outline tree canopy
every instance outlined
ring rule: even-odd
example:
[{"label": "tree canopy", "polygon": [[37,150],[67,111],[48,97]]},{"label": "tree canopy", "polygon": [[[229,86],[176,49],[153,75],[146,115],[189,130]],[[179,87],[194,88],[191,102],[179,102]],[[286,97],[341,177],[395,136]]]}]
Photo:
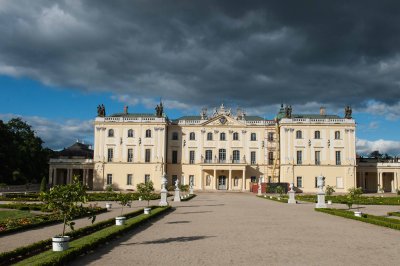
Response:
[{"label": "tree canopy", "polygon": [[53,154],[52,150],[42,147],[43,142],[35,133],[30,125],[25,122],[20,118],[14,118],[6,123],[0,120],[0,183],[15,184],[38,183],[44,176],[48,177],[48,163],[49,157]]}]

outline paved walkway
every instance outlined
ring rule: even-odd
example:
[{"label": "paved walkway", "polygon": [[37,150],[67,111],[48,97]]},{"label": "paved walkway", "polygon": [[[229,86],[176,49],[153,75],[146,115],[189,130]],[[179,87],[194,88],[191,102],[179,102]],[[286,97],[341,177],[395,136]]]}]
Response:
[{"label": "paved walkway", "polygon": [[[23,232],[0,236],[0,252],[10,251],[16,248],[28,245],[35,242],[42,240],[48,239],[54,236],[62,233],[63,224],[54,224],[56,225],[47,226],[28,230]],[[112,202],[113,208],[108,212],[97,215],[95,223],[109,219],[120,215],[121,211],[121,206],[116,203],[117,202]],[[134,201],[131,208],[124,208],[123,213],[132,212],[143,207],[147,206],[147,202],[141,201]],[[75,228],[76,229],[91,225],[91,221],[87,218],[82,218],[73,221],[76,223]],[[150,201],[150,204],[158,205],[159,199],[154,201]],[[106,202],[98,202],[98,206],[105,207]],[[67,227],[66,232],[70,231],[69,227]]]},{"label": "paved walkway", "polygon": [[400,232],[398,231],[343,218],[315,212],[313,204],[303,204],[291,205],[258,198],[248,193],[202,193],[191,201],[175,204],[176,210],[147,226],[129,234],[97,250],[94,253],[79,257],[72,265],[237,265],[397,265],[400,260]]}]

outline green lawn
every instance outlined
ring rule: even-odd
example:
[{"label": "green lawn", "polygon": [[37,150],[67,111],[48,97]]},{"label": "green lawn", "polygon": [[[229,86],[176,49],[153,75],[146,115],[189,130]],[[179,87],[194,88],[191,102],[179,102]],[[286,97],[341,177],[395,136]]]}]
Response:
[{"label": "green lawn", "polygon": [[25,218],[34,216],[34,214],[32,214],[28,211],[12,210],[1,210],[0,213],[0,223],[6,220],[11,218],[14,219]]}]

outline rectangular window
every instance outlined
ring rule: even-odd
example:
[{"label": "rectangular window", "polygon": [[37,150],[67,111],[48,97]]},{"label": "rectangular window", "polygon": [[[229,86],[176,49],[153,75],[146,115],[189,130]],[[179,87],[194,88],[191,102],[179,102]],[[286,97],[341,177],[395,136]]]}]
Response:
[{"label": "rectangular window", "polygon": [[256,141],[256,133],[251,133],[250,141],[251,140],[252,141]]},{"label": "rectangular window", "polygon": [[341,165],[341,152],[340,151],[336,151],[336,165]]},{"label": "rectangular window", "polygon": [[133,162],[133,149],[129,148],[131,149],[128,149],[127,160],[127,162]]},{"label": "rectangular window", "polygon": [[224,149],[219,149],[219,162],[221,163],[225,163],[226,159],[226,150]]},{"label": "rectangular window", "polygon": [[195,162],[195,151],[190,151],[189,154],[189,164],[194,164]]},{"label": "rectangular window", "polygon": [[315,177],[315,188],[319,187],[318,186],[318,177]]},{"label": "rectangular window", "polygon": [[127,185],[132,185],[132,174],[127,174]]},{"label": "rectangular window", "polygon": [[320,165],[320,151],[315,151],[315,165]]},{"label": "rectangular window", "polygon": [[295,185],[299,188],[300,188],[304,187],[302,185],[302,178],[303,177],[299,176],[297,178],[297,185]]},{"label": "rectangular window", "polygon": [[300,165],[302,164],[302,151],[297,151],[297,164]]},{"label": "rectangular window", "polygon": [[108,185],[112,185],[112,174],[107,174],[107,182],[106,180],[107,184]]},{"label": "rectangular window", "polygon": [[145,174],[145,180],[144,180],[146,184],[150,181],[150,175],[149,174]]},{"label": "rectangular window", "polygon": [[268,141],[273,141],[274,133],[272,132],[268,132]]},{"label": "rectangular window", "polygon": [[211,163],[213,158],[212,157],[212,150],[206,150],[205,155],[205,163]]},{"label": "rectangular window", "polygon": [[233,163],[240,163],[240,151],[238,150],[234,150],[233,153]]},{"label": "rectangular window", "polygon": [[251,164],[256,164],[256,152],[255,151],[251,151]]},{"label": "rectangular window", "polygon": [[189,175],[189,185],[195,186],[193,185],[195,185],[194,180],[194,175]]},{"label": "rectangular window", "polygon": [[184,175],[182,175],[181,178],[180,183],[181,185],[185,185],[186,184]]},{"label": "rectangular window", "polygon": [[172,150],[172,162],[173,164],[177,164],[178,156],[178,151],[174,150],[173,152]]},{"label": "rectangular window", "polygon": [[337,177],[336,180],[336,188],[341,189],[345,188],[344,187],[343,178],[341,177]]},{"label": "rectangular window", "polygon": [[268,155],[268,163],[269,165],[273,165],[274,158],[273,157],[273,152],[269,152]]},{"label": "rectangular window", "polygon": [[107,155],[108,153],[107,160],[108,162],[112,162],[113,160],[113,149],[112,148],[108,148],[108,152]]},{"label": "rectangular window", "polygon": [[151,150],[150,149],[146,149],[145,152],[145,162],[150,162],[151,158]]}]

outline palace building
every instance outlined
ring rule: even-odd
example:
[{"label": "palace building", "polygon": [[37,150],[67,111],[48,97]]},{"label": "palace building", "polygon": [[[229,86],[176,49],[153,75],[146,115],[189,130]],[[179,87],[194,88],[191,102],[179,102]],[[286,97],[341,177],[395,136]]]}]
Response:
[{"label": "palace building", "polygon": [[323,175],[326,179],[326,185],[334,186],[336,191],[344,193],[351,187],[362,187],[365,192],[394,192],[399,186],[400,164],[398,160],[388,163],[356,159],[355,131],[356,127],[350,107],[346,107],[344,116],[328,115],[323,107],[315,114],[292,114],[292,106],[282,106],[275,118],[270,120],[257,116],[249,116],[240,108],[234,113],[223,105],[209,113],[205,108],[196,116],[185,116],[175,119],[169,119],[165,114],[161,102],[156,108],[156,113],[129,113],[126,106],[123,112],[106,116],[104,105],[98,107],[98,114],[94,123],[94,149],[93,154],[88,153],[86,146],[76,144],[61,152],[58,158],[50,160],[50,174],[49,183],[53,185],[69,183],[74,174],[79,175],[82,181],[94,190],[104,190],[108,185],[117,190],[135,190],[137,184],[152,180],[156,189],[161,189],[161,177],[165,175],[170,187],[178,178],[181,184],[192,184],[195,190],[210,191],[222,190],[233,191],[250,191],[252,184],[260,181],[270,186],[285,183],[293,183],[298,192],[316,192],[316,176]]},{"label": "palace building", "polygon": [[306,192],[315,191],[315,177],[322,174],[327,178],[325,183],[336,187],[338,193],[356,185],[355,122],[348,113],[342,118],[331,115],[326,115],[323,109],[316,115],[301,115],[293,114],[290,106],[282,107],[275,119],[268,120],[258,116],[251,116],[239,109],[234,113],[223,105],[209,113],[204,108],[198,116],[185,116],[171,120],[166,116],[162,104],[157,106],[155,114],[141,114],[129,113],[126,106],[123,113],[105,115],[105,106],[99,106],[98,115],[94,123],[95,133],[93,163],[93,190],[101,190],[110,184],[116,189],[126,190],[134,189],[138,183],[152,180],[157,188],[161,187],[161,177],[165,174],[171,186],[177,178],[183,184],[192,184],[196,190],[215,190],[248,191],[252,183],[256,182],[260,179],[265,183],[294,183],[298,190]]}]

